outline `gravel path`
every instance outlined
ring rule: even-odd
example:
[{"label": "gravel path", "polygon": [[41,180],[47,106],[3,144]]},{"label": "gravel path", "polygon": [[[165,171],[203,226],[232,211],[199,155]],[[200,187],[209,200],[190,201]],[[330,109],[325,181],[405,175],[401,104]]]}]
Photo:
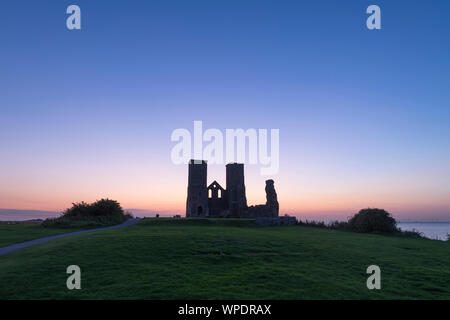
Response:
[{"label": "gravel path", "polygon": [[133,218],[135,219],[130,219],[123,223],[118,225],[107,227],[92,229],[61,234],[32,240],[25,242],[4,247],[0,248],[0,256],[13,252],[20,249],[41,243],[72,235],[87,233],[96,231],[100,231],[119,228],[126,227],[137,223],[141,220],[138,218]]}]

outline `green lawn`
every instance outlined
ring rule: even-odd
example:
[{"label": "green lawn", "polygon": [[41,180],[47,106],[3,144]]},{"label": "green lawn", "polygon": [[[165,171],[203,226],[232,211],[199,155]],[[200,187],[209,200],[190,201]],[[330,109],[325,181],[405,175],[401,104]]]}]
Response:
[{"label": "green lawn", "polygon": [[[295,226],[285,227],[258,227],[245,220],[212,220],[160,219],[146,219],[131,227],[72,236],[34,246],[0,257],[0,299],[226,299],[450,299],[450,243],[421,239],[412,239],[375,235],[359,234]],[[73,264],[79,265],[82,271],[82,289],[69,291],[66,287],[66,267]],[[381,267],[382,290],[375,291],[366,289],[366,267],[373,264]]]},{"label": "green lawn", "polygon": [[10,225],[4,224],[0,224],[0,247],[2,247],[35,239],[59,234],[88,229],[87,227],[81,228],[55,228],[43,227],[39,224],[25,223],[17,224]]}]

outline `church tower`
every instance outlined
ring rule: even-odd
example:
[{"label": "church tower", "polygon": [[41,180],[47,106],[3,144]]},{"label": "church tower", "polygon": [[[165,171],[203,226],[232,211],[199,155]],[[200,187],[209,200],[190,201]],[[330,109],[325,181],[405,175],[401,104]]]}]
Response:
[{"label": "church tower", "polygon": [[207,165],[206,161],[200,160],[190,160],[189,164],[188,175],[187,203],[186,206],[186,217],[204,217],[209,214],[208,205],[207,180]]},{"label": "church tower", "polygon": [[244,164],[234,163],[230,163],[226,165],[226,189],[228,200],[228,206],[231,217],[239,217],[243,216],[244,212],[247,208],[247,204],[245,191],[244,176]]}]

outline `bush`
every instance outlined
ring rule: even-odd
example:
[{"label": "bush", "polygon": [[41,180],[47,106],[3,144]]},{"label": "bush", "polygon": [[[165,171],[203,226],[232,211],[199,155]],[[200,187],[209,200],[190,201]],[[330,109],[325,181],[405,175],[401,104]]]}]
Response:
[{"label": "bush", "polygon": [[319,228],[325,229],[323,228],[328,228],[328,227],[325,222],[321,221],[313,221],[315,220],[309,221],[310,220],[303,221],[299,220],[297,223],[297,225],[312,227]]},{"label": "bush", "polygon": [[425,238],[424,234],[423,233],[418,231],[414,229],[410,231],[406,230],[404,231],[400,229],[399,228],[397,233],[396,231],[396,235],[397,235],[409,238]]},{"label": "bush", "polygon": [[350,230],[348,222],[338,221],[332,221],[327,223],[323,221],[317,221],[311,220],[313,221],[305,220],[307,221],[298,220],[297,225],[309,227],[334,230],[353,231],[351,230]]},{"label": "bush", "polygon": [[53,227],[97,227],[113,225],[121,223],[132,217],[131,213],[125,213],[120,205],[117,201],[108,199],[102,199],[90,204],[84,202],[74,203],[71,208],[66,209],[60,217],[47,219],[43,222],[42,226]]},{"label": "bush", "polygon": [[[370,208],[361,210],[346,222],[340,221],[334,221],[327,223],[320,221],[298,221],[297,225],[324,229],[345,231],[367,233],[381,233],[410,238],[424,238],[424,235],[420,232],[416,230],[408,231],[404,231],[398,228],[397,228],[395,219],[391,217],[387,211],[380,209],[373,209]],[[448,235],[448,241],[450,241],[450,235]]]},{"label": "bush", "polygon": [[114,200],[106,199],[102,199],[90,204],[84,202],[78,203],[73,203],[72,207],[67,209],[63,212],[63,216],[70,217],[87,217],[100,216],[104,217],[111,216],[117,216],[124,215],[124,211],[118,202]]},{"label": "bush", "polygon": [[348,222],[349,228],[353,231],[365,233],[394,233],[399,231],[397,227],[395,219],[386,211],[382,209],[372,208],[368,208],[361,210],[351,218]]},{"label": "bush", "polygon": [[348,222],[338,221],[334,221],[329,224],[329,226],[330,228],[336,230],[351,231],[350,227]]}]

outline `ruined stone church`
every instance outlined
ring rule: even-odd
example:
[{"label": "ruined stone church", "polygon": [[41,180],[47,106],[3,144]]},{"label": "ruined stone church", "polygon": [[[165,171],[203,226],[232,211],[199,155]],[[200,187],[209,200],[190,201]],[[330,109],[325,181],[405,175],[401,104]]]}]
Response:
[{"label": "ruined stone church", "polygon": [[279,206],[273,180],[267,180],[265,188],[267,201],[265,205],[247,206],[244,178],[244,164],[232,163],[226,165],[226,190],[215,180],[207,187],[207,165],[206,161],[196,160],[189,161],[188,177],[187,203],[186,206],[186,217],[210,217],[251,218],[266,217],[274,218],[278,217],[279,211]]}]

